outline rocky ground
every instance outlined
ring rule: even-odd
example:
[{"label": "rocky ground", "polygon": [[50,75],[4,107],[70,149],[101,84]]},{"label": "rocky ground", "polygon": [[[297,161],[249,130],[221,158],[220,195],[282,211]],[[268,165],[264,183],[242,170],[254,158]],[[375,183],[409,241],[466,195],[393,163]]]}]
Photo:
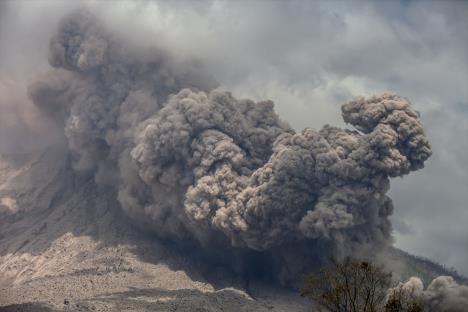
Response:
[{"label": "rocky ground", "polygon": [[53,148],[37,157],[22,155],[4,155],[0,157],[0,311],[261,311],[308,311],[311,304],[299,296],[298,292],[262,282],[235,278],[215,266],[206,276],[207,267],[201,269],[188,255],[179,252],[128,225],[124,217],[113,206],[112,200],[99,196],[93,183],[83,183],[84,177],[76,177],[69,169],[65,152],[59,148]]}]

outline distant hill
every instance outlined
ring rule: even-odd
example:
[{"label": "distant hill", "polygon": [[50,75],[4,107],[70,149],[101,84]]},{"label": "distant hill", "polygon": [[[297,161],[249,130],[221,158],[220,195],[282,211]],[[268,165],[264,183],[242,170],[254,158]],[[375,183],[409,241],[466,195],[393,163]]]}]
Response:
[{"label": "distant hill", "polygon": [[409,277],[416,276],[421,278],[426,286],[436,277],[444,275],[451,276],[459,283],[468,285],[468,278],[455,271],[424,257],[415,256],[408,253],[397,248],[391,248],[384,254],[390,262],[394,262],[395,266],[394,269],[402,280],[408,279]]}]

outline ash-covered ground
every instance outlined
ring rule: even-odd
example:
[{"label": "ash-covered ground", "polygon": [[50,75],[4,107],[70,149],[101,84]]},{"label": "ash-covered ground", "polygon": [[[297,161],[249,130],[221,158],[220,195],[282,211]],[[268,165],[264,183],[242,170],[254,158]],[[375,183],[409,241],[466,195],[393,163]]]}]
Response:
[{"label": "ash-covered ground", "polygon": [[113,208],[114,202],[99,195],[92,180],[87,182],[73,176],[67,168],[70,164],[65,150],[57,147],[37,155],[22,155],[2,156],[0,166],[0,196],[4,202],[11,203],[17,210],[10,209],[6,204],[2,204],[2,218],[0,232],[0,311],[244,311],[303,311],[307,305],[297,292],[263,281],[250,280],[235,275],[222,267],[197,264],[197,256],[188,254],[160,242],[151,235],[138,231],[129,224],[119,211]]}]

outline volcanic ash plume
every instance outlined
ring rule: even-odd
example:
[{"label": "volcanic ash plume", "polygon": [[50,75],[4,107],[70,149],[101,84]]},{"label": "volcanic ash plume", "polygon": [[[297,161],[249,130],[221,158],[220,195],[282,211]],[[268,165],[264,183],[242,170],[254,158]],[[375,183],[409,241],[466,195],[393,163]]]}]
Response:
[{"label": "volcanic ash plume", "polygon": [[396,287],[390,290],[390,293],[397,291],[404,293],[411,294],[412,297],[421,302],[426,311],[441,312],[465,312],[468,305],[468,287],[464,285],[459,285],[452,277],[446,276],[439,276],[433,280],[425,290],[422,282],[419,278],[415,277],[410,278],[407,282],[401,283]]},{"label": "volcanic ash plume", "polygon": [[62,21],[58,33],[51,41],[50,64],[55,68],[30,86],[30,96],[38,107],[47,112],[63,125],[76,171],[85,174],[94,172],[97,184],[115,190],[122,209],[138,224],[166,238],[197,241],[204,246],[231,246],[275,253],[284,246],[299,245],[304,246],[322,242],[332,247],[338,254],[347,255],[385,244],[389,241],[391,229],[388,217],[392,212],[392,201],[386,194],[389,188],[389,177],[401,176],[421,168],[431,152],[417,113],[406,99],[394,94],[384,94],[366,99],[358,98],[342,106],[343,119],[357,130],[342,129],[327,125],[319,131],[307,129],[297,133],[277,117],[271,101],[240,100],[225,92],[213,91],[216,86],[213,78],[205,73],[196,62],[176,60],[163,50],[128,47],[123,40],[107,30],[89,13],[80,10]]}]

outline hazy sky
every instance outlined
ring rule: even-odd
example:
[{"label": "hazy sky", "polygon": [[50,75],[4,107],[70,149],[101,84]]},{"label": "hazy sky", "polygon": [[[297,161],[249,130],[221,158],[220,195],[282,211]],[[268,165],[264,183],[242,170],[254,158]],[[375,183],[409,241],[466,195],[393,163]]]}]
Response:
[{"label": "hazy sky", "polygon": [[[166,47],[178,55],[198,58],[212,71],[223,89],[231,90],[236,96],[274,100],[280,116],[298,130],[307,126],[318,128],[327,123],[342,125],[339,105],[357,95],[367,95],[388,90],[407,96],[420,113],[434,152],[425,169],[402,179],[392,179],[391,195],[395,204],[394,221],[396,246],[417,255],[426,256],[468,275],[468,145],[468,1],[265,1],[246,0],[229,2],[207,1],[117,1],[23,1],[0,1],[0,123],[4,124],[5,115],[17,113],[5,95],[13,84],[21,93],[31,76],[47,67],[48,41],[62,15],[74,8],[84,5],[103,17],[107,24],[137,45],[157,45]],[[0,149],[7,145],[4,127],[0,124]],[[42,123],[28,115],[24,124],[34,127]]]}]

